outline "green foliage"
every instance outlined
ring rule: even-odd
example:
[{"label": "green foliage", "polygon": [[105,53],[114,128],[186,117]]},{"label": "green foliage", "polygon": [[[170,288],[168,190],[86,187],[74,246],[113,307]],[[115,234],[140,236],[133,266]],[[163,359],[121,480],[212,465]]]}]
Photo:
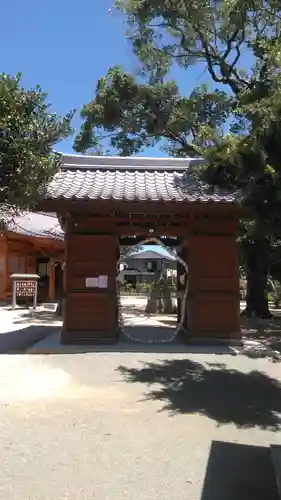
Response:
[{"label": "green foliage", "polygon": [[94,100],[84,106],[81,115],[85,120],[80,133],[75,140],[74,147],[78,152],[84,152],[90,150],[95,153],[108,146],[120,155],[127,156],[137,153],[148,147],[159,143],[168,150],[169,154],[176,154],[181,156],[192,155],[198,155],[200,146],[213,144],[223,132],[223,126],[228,116],[228,112],[232,99],[227,96],[225,92],[218,90],[209,92],[205,84],[193,91],[189,97],[182,97],[174,81],[165,82],[159,81],[147,84],[138,82],[136,77],[126,74],[119,66],[110,69],[107,75],[98,82]]},{"label": "green foliage", "polygon": [[143,249],[141,245],[133,245],[135,246],[129,245],[120,245],[119,249],[120,255],[120,257],[119,257],[121,261],[132,256],[136,253]]},{"label": "green foliage", "polygon": [[[280,207],[281,178],[280,171],[281,145],[280,141],[281,91],[280,65],[281,61],[281,4],[275,0],[224,0],[220,1],[198,0],[191,2],[168,0],[119,0],[115,5],[126,16],[132,47],[142,66],[142,72],[148,74],[148,81],[163,82],[173,65],[178,65],[185,70],[187,75],[198,62],[203,63],[216,89],[211,92],[204,87],[193,91],[187,100],[190,104],[194,95],[194,114],[182,114],[188,125],[184,130],[185,147],[181,147],[174,140],[169,150],[173,155],[188,154],[194,150],[208,158],[209,166],[199,171],[202,177],[213,184],[232,189],[242,189],[246,203],[252,211],[253,221],[244,228],[244,233],[248,235],[248,228],[254,236],[262,231],[264,235],[276,238],[280,233],[281,214]],[[243,68],[243,52],[251,64]],[[226,128],[230,129],[227,135],[223,133]],[[178,131],[172,129],[178,138]],[[197,125],[192,128],[192,121]]]},{"label": "green foliage", "polygon": [[20,209],[32,208],[38,201],[48,182],[60,165],[60,155],[53,153],[53,146],[60,140],[66,137],[72,132],[70,124],[73,113],[69,113],[65,117],[61,118],[50,112],[46,99],[47,95],[39,87],[29,90],[22,89],[20,85],[21,75],[13,77],[4,74],[0,76],[0,201],[1,207]]},{"label": "green foliage", "polygon": [[[257,59],[261,59],[267,49],[268,38],[274,42],[279,39],[280,3],[275,0],[222,0],[218,1],[202,0],[196,0],[189,2],[182,0],[116,0],[116,6],[126,17],[129,30],[128,35],[132,42],[132,48],[139,59],[143,64],[143,69],[148,69],[152,77],[161,77],[165,75],[174,63],[186,69],[199,62],[206,64],[206,69],[215,83],[227,84],[231,89],[235,93],[248,86],[251,82],[253,68],[247,68],[243,71],[241,64],[241,53],[249,48]],[[256,67],[260,67],[258,60]]]},{"label": "green foliage", "polygon": [[[116,8],[126,18],[132,49],[140,63],[138,79],[128,75],[120,68],[115,67],[99,82],[94,100],[83,108],[82,116],[86,120],[74,145],[77,151],[95,150],[102,151],[107,147],[123,155],[132,155],[156,143],[174,156],[206,156],[209,165],[198,168],[198,174],[213,185],[240,190],[251,215],[248,221],[241,225],[240,238],[245,252],[256,253],[255,266],[247,275],[248,280],[257,273],[264,274],[259,281],[261,296],[266,279],[268,250],[275,240],[281,237],[281,140],[280,118],[281,114],[281,5],[277,0],[193,0],[117,0]],[[175,81],[168,81],[170,72],[176,65],[185,71],[187,79],[199,62],[212,83],[211,89],[204,85],[193,89],[190,95],[181,95]],[[247,266],[251,266],[251,259],[247,259]],[[266,313],[265,301],[262,309]]]},{"label": "green foliage", "polygon": [[[84,107],[81,116],[85,119],[81,132],[75,142],[75,150],[84,152],[90,149],[99,153],[113,150],[122,155],[131,155],[157,143],[171,155],[180,156],[204,154],[210,161],[208,179],[231,188],[242,188],[250,192],[254,183],[266,174],[266,182],[279,189],[275,168],[272,164],[272,147],[268,147],[268,139],[272,140],[272,132],[277,133],[279,111],[276,107],[280,94],[279,64],[280,60],[280,17],[277,2],[230,0],[215,2],[200,0],[192,2],[169,0],[119,0],[116,5],[126,16],[133,49],[141,64],[140,79],[127,74],[119,67],[111,68],[106,76],[99,81],[94,100]],[[177,64],[188,72],[198,62],[204,63],[216,88],[209,90],[205,84],[195,88],[189,96],[182,96],[175,82],[166,79],[173,64]],[[253,62],[251,67],[243,71],[241,55],[243,51],[251,54]],[[230,133],[224,137],[224,131],[228,126]],[[278,160],[281,155],[276,151]],[[277,139],[275,146],[280,146]]]}]

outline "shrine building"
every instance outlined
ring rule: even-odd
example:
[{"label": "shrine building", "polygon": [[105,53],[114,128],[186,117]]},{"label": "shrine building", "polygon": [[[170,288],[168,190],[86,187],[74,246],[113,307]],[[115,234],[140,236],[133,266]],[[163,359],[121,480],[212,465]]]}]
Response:
[{"label": "shrine building", "polygon": [[12,284],[11,275],[16,274],[39,274],[38,293],[38,301],[40,302],[57,300],[61,297],[63,285],[62,280],[62,272],[64,257],[64,235],[56,216],[56,214],[48,213],[34,213],[25,211],[5,221],[1,220],[0,235],[0,303],[10,303],[12,298]]},{"label": "shrine building", "polygon": [[235,194],[214,189],[198,180],[194,168],[202,159],[189,159],[63,155],[62,166],[49,185],[46,197],[41,208],[49,212],[56,212],[65,233],[64,293],[62,342],[72,344],[112,343],[118,340],[120,332],[118,324],[118,287],[116,278],[120,244],[132,244],[153,236],[173,243],[181,259],[187,263],[188,271],[186,278],[188,290],[184,313],[184,336],[186,341],[237,341],[240,337],[240,307],[238,261],[238,246],[236,240],[237,223],[241,213],[241,207]]}]

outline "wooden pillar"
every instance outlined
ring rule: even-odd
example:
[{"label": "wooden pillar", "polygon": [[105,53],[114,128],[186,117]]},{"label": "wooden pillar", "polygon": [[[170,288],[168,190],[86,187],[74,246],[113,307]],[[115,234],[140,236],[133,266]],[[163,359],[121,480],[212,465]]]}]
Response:
[{"label": "wooden pillar", "polygon": [[28,254],[26,258],[26,272],[30,274],[35,274],[36,272],[36,257],[33,255]]},{"label": "wooden pillar", "polygon": [[[184,295],[186,287],[187,276],[186,275],[186,270],[184,266],[178,261],[177,262],[177,291],[182,295]],[[188,259],[187,252],[186,244],[183,245],[177,249],[177,254],[182,260],[188,264],[187,259]],[[177,316],[178,322],[180,322],[182,309],[182,298],[178,296],[177,303]],[[186,328],[187,326],[187,315],[186,313],[183,326]],[[185,275],[185,279],[184,283],[181,283],[180,278],[183,275]]]},{"label": "wooden pillar", "polygon": [[116,248],[116,236],[110,233],[104,234],[107,228],[100,228],[88,221],[88,228],[82,218],[78,224],[71,217],[67,222],[67,227],[65,239],[66,255],[64,274],[65,291],[62,342],[69,344],[81,344],[112,343],[116,341],[118,336],[117,310],[116,265],[117,261]]},{"label": "wooden pillar", "polygon": [[239,340],[241,336],[240,329],[240,307],[239,284],[238,251],[235,228],[237,223],[233,219],[209,221],[198,221],[194,232],[189,241],[189,293],[188,308],[189,338],[196,341],[225,341],[229,342]]},{"label": "wooden pillar", "polygon": [[0,232],[0,301],[5,301],[6,299],[7,290],[8,278],[9,280],[8,273],[8,251],[7,238],[5,232]]},{"label": "wooden pillar", "polygon": [[178,295],[177,300],[177,320],[179,324],[181,312],[181,304],[182,300],[180,295],[183,291],[183,287],[180,281],[180,276],[184,273],[182,264],[178,261],[177,262],[177,291]]},{"label": "wooden pillar", "polygon": [[48,295],[48,300],[52,302],[54,302],[56,297],[54,296],[56,295],[55,290],[55,263],[54,259],[50,259],[48,265],[49,286]]}]

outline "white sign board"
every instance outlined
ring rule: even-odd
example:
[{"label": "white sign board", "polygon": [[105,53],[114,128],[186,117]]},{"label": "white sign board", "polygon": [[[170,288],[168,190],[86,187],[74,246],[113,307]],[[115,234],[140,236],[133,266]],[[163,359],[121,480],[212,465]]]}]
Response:
[{"label": "white sign board", "polygon": [[104,289],[108,287],[108,276],[106,275],[100,275],[102,276],[94,277],[87,277],[85,281],[86,287],[87,288],[102,288]]},{"label": "white sign board", "polygon": [[87,277],[86,280],[86,288],[90,288],[99,287],[99,278],[97,277]]},{"label": "white sign board", "polygon": [[101,275],[103,276],[99,276],[98,281],[99,285],[98,283],[99,288],[107,288],[108,286],[108,276],[106,275]]}]

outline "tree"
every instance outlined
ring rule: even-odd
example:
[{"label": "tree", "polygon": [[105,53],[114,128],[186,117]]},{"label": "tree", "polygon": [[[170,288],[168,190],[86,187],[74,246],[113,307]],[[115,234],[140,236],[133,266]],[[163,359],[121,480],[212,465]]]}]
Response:
[{"label": "tree", "polygon": [[[122,156],[128,156],[159,143],[172,155],[198,155],[200,147],[202,128],[207,121],[215,133],[222,129],[228,117],[231,100],[224,91],[216,90],[210,93],[205,85],[194,90],[190,96],[182,97],[175,81],[146,83],[139,83],[137,78],[124,72],[121,67],[114,67],[109,70],[107,75],[99,80],[94,99],[82,109],[81,115],[84,120],[81,129],[74,142],[74,149],[78,152],[85,152],[90,150],[96,153],[109,147]],[[210,142],[206,136],[206,146]]]},{"label": "tree", "polygon": [[122,260],[127,258],[142,250],[142,246],[140,245],[130,246],[124,245],[120,245],[120,259]]},{"label": "tree", "polygon": [[[248,286],[246,313],[265,317],[269,315],[266,290],[269,251],[272,240],[279,238],[281,217],[280,204],[281,173],[280,168],[280,104],[281,91],[280,68],[281,47],[280,40],[281,14],[278,4],[275,0],[223,0],[219,1],[199,0],[192,2],[181,0],[128,0],[117,2],[117,6],[126,15],[133,49],[140,62],[140,76],[136,78],[123,72],[121,68],[113,68],[99,82],[94,100],[82,109],[84,123],[74,145],[77,151],[100,148],[103,142],[123,155],[130,155],[159,142],[170,154],[179,156],[204,154],[209,160],[209,166],[197,172],[212,184],[242,191],[244,203],[251,209],[252,219],[241,226],[241,243]],[[172,64],[178,64],[187,74],[198,62],[203,64],[213,84],[211,89],[204,85],[194,89],[190,96],[181,96],[175,82],[167,80]],[[249,55],[248,69],[243,71],[241,54],[246,51]]]},{"label": "tree", "polygon": [[21,78],[20,74],[14,77],[3,74],[0,77],[0,204],[3,217],[5,211],[31,209],[36,205],[48,182],[60,165],[60,155],[54,153],[53,148],[56,143],[71,133],[71,120],[74,113],[70,113],[61,118],[50,112],[49,106],[46,102],[47,94],[43,92],[38,85],[35,89],[27,90],[23,89],[20,84]]}]

